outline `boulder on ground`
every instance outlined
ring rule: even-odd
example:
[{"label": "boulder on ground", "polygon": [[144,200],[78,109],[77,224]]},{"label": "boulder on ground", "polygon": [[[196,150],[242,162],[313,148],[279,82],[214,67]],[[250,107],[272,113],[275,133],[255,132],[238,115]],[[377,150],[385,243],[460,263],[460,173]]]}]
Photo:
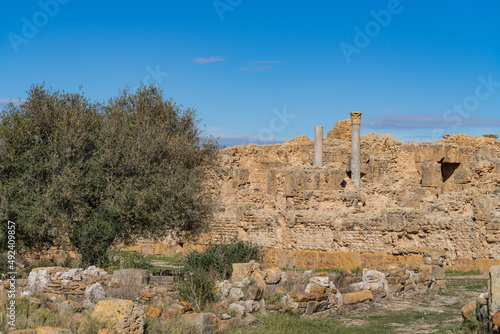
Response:
[{"label": "boulder on ground", "polygon": [[212,316],[208,313],[190,313],[184,315],[183,318],[184,322],[193,327],[201,334],[213,334]]},{"label": "boulder on ground", "polygon": [[123,334],[144,334],[144,312],[130,300],[114,299],[116,300],[101,300],[95,305],[94,310],[91,315],[91,317],[99,321],[107,323],[109,327]]},{"label": "boulder on ground", "polygon": [[101,300],[105,299],[106,295],[106,292],[99,282],[97,282],[92,285],[86,288],[84,294],[84,300],[90,301],[92,303],[96,303]]}]

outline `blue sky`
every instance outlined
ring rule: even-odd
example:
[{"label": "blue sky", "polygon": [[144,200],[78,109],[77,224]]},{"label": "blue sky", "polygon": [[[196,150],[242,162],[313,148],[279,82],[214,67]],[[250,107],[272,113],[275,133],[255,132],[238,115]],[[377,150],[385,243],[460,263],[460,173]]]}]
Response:
[{"label": "blue sky", "polygon": [[500,132],[500,2],[491,0],[474,3],[468,1],[438,2],[412,0],[370,1],[263,1],[257,0],[113,1],[43,0],[39,1],[10,1],[3,4],[0,29],[0,105],[11,99],[24,98],[31,84],[44,82],[57,90],[76,91],[81,84],[86,95],[95,100],[107,100],[126,86],[134,88],[141,82],[156,84],[174,101],[197,110],[208,132],[220,137],[223,144],[278,142],[304,133],[312,138],[315,125],[323,125],[325,133],[339,120],[348,118],[350,111],[363,111],[362,132],[388,133],[404,141],[436,140],[443,134],[464,133],[475,135]]}]

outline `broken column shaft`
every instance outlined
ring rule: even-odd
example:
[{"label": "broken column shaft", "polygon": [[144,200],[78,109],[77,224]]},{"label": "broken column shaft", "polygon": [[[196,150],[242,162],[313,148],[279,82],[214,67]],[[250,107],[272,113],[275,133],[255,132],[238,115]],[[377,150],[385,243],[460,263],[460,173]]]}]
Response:
[{"label": "broken column shaft", "polygon": [[351,126],[352,124],[351,133],[351,178],[358,189],[360,187],[360,177],[361,179],[360,170],[360,123],[362,112],[350,112],[351,120]]},{"label": "broken column shaft", "polygon": [[314,166],[317,167],[323,167],[323,126],[315,126],[315,130],[314,151]]}]

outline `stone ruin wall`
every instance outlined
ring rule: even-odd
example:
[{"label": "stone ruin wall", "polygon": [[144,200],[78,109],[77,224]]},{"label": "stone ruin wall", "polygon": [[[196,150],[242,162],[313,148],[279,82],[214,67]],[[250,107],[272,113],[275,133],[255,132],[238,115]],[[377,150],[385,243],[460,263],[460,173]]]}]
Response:
[{"label": "stone ruin wall", "polygon": [[357,189],[350,179],[350,143],[343,132],[339,130],[340,121],[324,141],[323,168],[313,167],[313,142],[305,136],[300,136],[282,144],[234,146],[221,150],[221,165],[212,172],[210,182],[211,190],[218,200],[218,208],[211,230],[211,239],[218,240],[234,237],[253,242],[267,249],[266,260],[279,266],[315,267],[387,267],[392,264],[417,264],[422,262],[422,256],[429,247],[443,249],[446,254],[445,265],[460,269],[474,269],[487,270],[492,264],[500,264],[500,142],[494,139],[461,135],[448,136],[433,143],[403,143],[388,135],[367,134],[361,138],[361,188]]}]

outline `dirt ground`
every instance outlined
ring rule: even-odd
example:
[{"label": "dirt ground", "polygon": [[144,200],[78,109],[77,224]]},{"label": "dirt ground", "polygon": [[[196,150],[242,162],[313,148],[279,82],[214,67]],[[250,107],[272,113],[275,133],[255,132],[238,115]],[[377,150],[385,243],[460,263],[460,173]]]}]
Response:
[{"label": "dirt ground", "polygon": [[358,304],[349,312],[338,317],[339,325],[347,327],[360,327],[360,333],[376,333],[380,332],[391,333],[454,333],[458,332],[467,333],[462,327],[461,307],[476,298],[482,293],[487,293],[488,275],[485,275],[446,277],[447,285],[444,290],[423,295],[416,295],[412,297],[400,297],[389,299],[385,298],[380,301]]}]

